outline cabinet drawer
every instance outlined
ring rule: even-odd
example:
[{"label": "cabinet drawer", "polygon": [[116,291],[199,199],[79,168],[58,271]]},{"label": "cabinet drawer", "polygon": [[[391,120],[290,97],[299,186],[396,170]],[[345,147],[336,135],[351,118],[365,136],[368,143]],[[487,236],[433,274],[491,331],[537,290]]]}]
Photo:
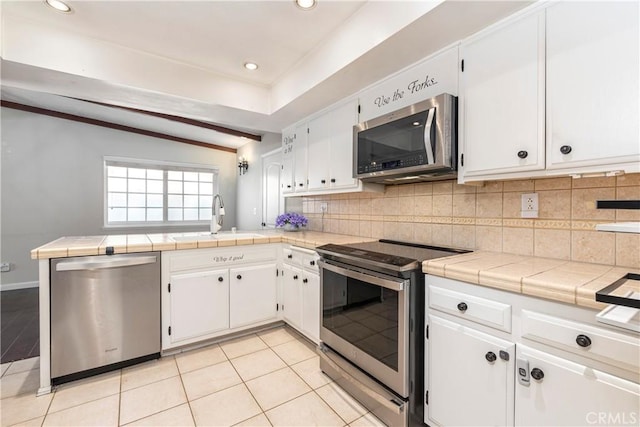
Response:
[{"label": "cabinet drawer", "polygon": [[311,254],[303,253],[300,258],[302,267],[306,270],[319,274],[319,270],[318,263],[319,256],[315,253]]},{"label": "cabinet drawer", "polygon": [[602,328],[526,310],[522,310],[522,337],[536,341],[586,357],[632,370],[637,370],[640,364],[640,337],[622,334]]},{"label": "cabinet drawer", "polygon": [[501,303],[451,290],[433,286],[429,286],[429,307],[438,310],[481,324],[507,332],[511,332],[511,306],[507,304]]}]

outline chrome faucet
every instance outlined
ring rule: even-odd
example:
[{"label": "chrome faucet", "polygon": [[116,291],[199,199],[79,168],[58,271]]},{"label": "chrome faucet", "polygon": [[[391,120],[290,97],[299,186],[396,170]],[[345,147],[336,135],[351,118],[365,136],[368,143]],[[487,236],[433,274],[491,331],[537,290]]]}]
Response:
[{"label": "chrome faucet", "polygon": [[[212,215],[210,225],[210,230],[211,234],[216,234],[222,228],[223,222],[223,218],[225,214],[224,205],[222,197],[218,194],[216,194],[213,199],[212,204]],[[216,213],[216,200],[219,200],[219,206],[218,213]]]}]

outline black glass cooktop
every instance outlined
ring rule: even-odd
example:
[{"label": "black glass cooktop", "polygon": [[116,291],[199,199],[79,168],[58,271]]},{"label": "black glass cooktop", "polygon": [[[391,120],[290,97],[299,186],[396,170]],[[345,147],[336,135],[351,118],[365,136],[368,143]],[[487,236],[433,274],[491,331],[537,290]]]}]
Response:
[{"label": "black glass cooktop", "polygon": [[361,266],[363,262],[373,265],[383,266],[396,271],[405,271],[419,268],[421,263],[426,260],[470,252],[465,250],[431,246],[387,240],[376,241],[342,245],[328,244],[315,248],[322,257],[337,259],[343,262],[356,261]]}]

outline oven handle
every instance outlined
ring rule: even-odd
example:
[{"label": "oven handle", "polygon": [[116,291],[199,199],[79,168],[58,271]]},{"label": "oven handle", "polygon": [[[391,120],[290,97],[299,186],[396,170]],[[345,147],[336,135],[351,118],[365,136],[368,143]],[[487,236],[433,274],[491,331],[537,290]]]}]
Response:
[{"label": "oven handle", "polygon": [[324,361],[328,364],[341,375],[341,377],[349,382],[375,401],[391,411],[395,414],[400,415],[404,410],[404,405],[400,405],[382,395],[381,395],[365,385],[346,371],[337,363],[333,359],[331,353],[322,343],[317,349],[317,351]]},{"label": "oven handle", "polygon": [[405,290],[405,285],[408,280],[398,279],[399,280],[386,279],[371,275],[365,274],[333,265],[328,263],[321,259],[318,262],[321,269],[326,269],[342,275],[376,285],[398,292]]}]

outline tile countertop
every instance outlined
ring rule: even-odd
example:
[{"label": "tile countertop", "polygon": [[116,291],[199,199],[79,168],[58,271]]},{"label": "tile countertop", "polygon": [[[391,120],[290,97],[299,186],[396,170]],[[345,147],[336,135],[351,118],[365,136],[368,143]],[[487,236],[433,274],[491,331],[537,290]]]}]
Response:
[{"label": "tile countertop", "polygon": [[[340,244],[355,243],[374,240],[370,238],[310,231],[286,232],[279,230],[262,230],[249,232],[243,231],[237,233],[239,238],[233,238],[233,233],[227,232],[221,233],[222,237],[218,240],[209,238],[201,232],[183,233],[115,235],[101,236],[82,236],[62,237],[32,250],[31,259],[43,259],[95,255],[105,255],[107,246],[113,246],[115,254],[150,251],[165,251],[202,248],[273,243],[286,243],[312,249],[323,244],[332,243]],[[187,238],[192,236],[193,239],[177,241],[172,238]],[[253,237],[246,237],[247,234],[257,234]]]},{"label": "tile countertop", "polygon": [[[422,264],[424,273],[480,285],[562,302],[603,310],[608,305],[595,301],[595,293],[629,273],[640,273],[638,269],[586,263],[563,260],[480,251],[426,261]],[[640,291],[640,281],[630,280],[612,294],[621,296],[630,291]]]}]

